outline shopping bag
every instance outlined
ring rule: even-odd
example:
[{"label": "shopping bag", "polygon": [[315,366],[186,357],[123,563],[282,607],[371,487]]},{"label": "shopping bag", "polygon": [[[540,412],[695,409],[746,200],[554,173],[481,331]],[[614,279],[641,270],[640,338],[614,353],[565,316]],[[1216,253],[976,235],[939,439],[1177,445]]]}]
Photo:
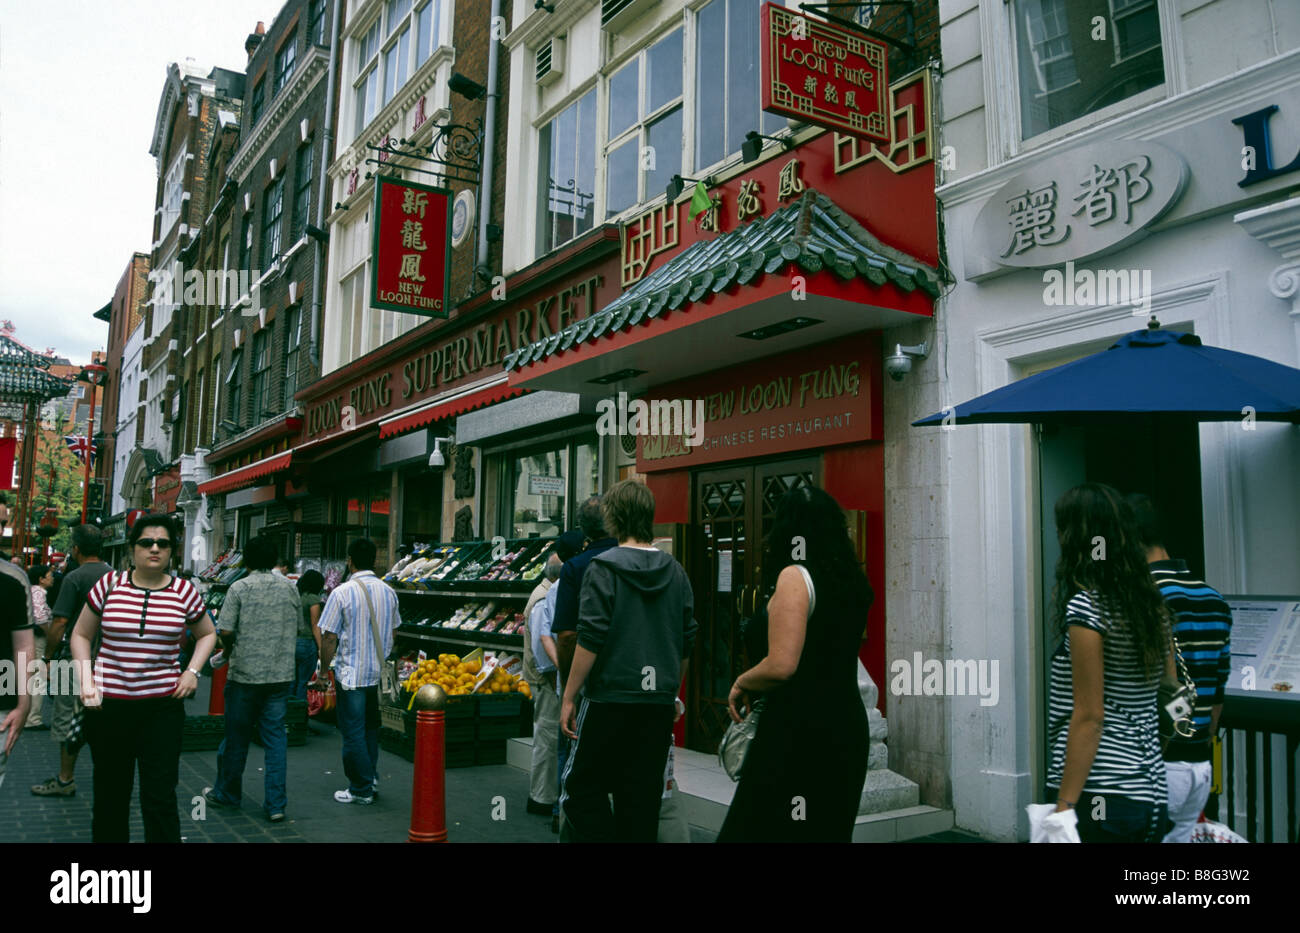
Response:
[{"label": "shopping bag", "polygon": [[1077,831],[1077,816],[1072,808],[1056,812],[1054,803],[1026,806],[1030,824],[1030,843],[1077,843],[1081,841]]},{"label": "shopping bag", "polygon": [[1196,825],[1190,838],[1190,842],[1197,843],[1247,843],[1248,841],[1223,823],[1207,820],[1203,820]]},{"label": "shopping bag", "polygon": [[318,675],[316,679],[308,684],[308,713],[309,717],[327,721],[334,721],[337,696],[332,670],[323,677]]}]

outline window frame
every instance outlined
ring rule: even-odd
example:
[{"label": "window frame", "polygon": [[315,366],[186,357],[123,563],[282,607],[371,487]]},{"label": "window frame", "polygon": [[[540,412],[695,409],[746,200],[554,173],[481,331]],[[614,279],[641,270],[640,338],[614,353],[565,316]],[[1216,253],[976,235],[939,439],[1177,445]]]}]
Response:
[{"label": "window frame", "polygon": [[282,174],[270,183],[264,191],[262,211],[262,269],[270,268],[282,252],[284,185],[286,177]]},{"label": "window frame", "polygon": [[305,235],[306,227],[310,221],[312,176],[314,165],[314,140],[310,139],[300,145],[295,153],[294,176],[295,186],[293,196],[293,213],[290,229],[290,241],[295,243]]},{"label": "window frame", "polygon": [[297,371],[302,323],[302,307],[300,303],[286,309],[286,319],[284,327],[285,351],[285,369],[282,389],[283,409],[287,411],[295,405],[293,397],[298,388]]},{"label": "window frame", "polygon": [[264,71],[254,84],[250,109],[250,121],[249,126],[250,130],[258,124],[265,112],[265,105],[266,75]]},{"label": "window frame", "polygon": [[273,64],[274,70],[271,98],[273,101],[288,84],[296,69],[297,63],[297,37],[296,32],[290,34],[282,43],[280,47],[276,52]]},{"label": "window frame", "polygon": [[256,424],[264,420],[270,393],[271,328],[264,327],[253,335],[251,347],[250,374],[251,381],[250,390],[250,397],[252,404],[252,423]]},{"label": "window frame", "polygon": [[307,19],[307,41],[309,45],[320,46],[326,46],[325,35],[325,14],[329,6],[328,0],[309,0]]},{"label": "window frame", "polygon": [[159,232],[159,240],[163,239],[176,226],[182,212],[184,202],[185,172],[188,161],[187,157],[188,145],[184,143],[173,159],[167,170],[164,181],[163,201]]},{"label": "window frame", "polygon": [[233,349],[231,355],[230,364],[226,377],[227,394],[225,408],[227,419],[236,425],[242,430],[246,427],[241,423],[243,396],[243,380],[241,370],[243,347]]},{"label": "window frame", "polygon": [[[592,83],[538,127],[537,148],[538,193],[537,202],[537,236],[539,256],[553,251],[594,229],[602,212],[597,210],[597,205],[603,205],[600,139],[600,94],[596,83]],[[547,152],[545,161],[542,157],[543,139],[547,140],[547,148],[553,152],[555,144],[555,126],[569,111],[573,109],[576,129],[574,134],[575,188],[579,187],[577,167],[581,160],[582,125],[577,122],[581,114],[582,104],[590,94],[592,98],[591,106],[593,125],[592,152],[592,188],[587,227],[579,232],[575,223],[575,233],[568,238],[554,242],[554,234],[548,237],[546,228],[551,198],[551,151]]]}]

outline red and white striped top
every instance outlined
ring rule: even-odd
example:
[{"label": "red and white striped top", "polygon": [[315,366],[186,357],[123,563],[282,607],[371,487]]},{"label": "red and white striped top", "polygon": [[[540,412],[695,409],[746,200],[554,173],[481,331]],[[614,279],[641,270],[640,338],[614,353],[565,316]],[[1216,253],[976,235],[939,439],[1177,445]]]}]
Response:
[{"label": "red and white striped top", "polygon": [[[164,588],[153,590],[142,589],[130,581],[130,571],[102,575],[87,595],[87,605],[101,616],[102,642],[96,665],[96,679],[104,697],[118,699],[144,699],[170,696],[180,679],[179,653],[186,626],[197,622],[205,616],[206,611],[199,593],[191,583],[174,576]],[[110,580],[113,588],[108,592]]]}]

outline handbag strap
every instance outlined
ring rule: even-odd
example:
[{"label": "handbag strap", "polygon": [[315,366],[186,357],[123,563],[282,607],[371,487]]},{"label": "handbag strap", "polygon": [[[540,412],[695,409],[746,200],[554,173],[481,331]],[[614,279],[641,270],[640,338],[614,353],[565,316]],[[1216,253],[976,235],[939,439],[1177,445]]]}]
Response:
[{"label": "handbag strap", "polygon": [[1191,677],[1181,653],[1181,649],[1175,634],[1171,619],[1170,630],[1170,641],[1176,660],[1176,678],[1191,691],[1194,697],[1196,693],[1195,682]]},{"label": "handbag strap", "polygon": [[809,596],[809,603],[807,617],[810,620],[815,610],[816,597],[814,583],[810,573],[804,565],[796,563],[794,566],[798,569],[803,578],[807,588]]},{"label": "handbag strap", "polygon": [[383,659],[379,645],[379,631],[374,604],[368,588],[362,581],[357,583],[362,589],[367,604],[373,644],[379,671],[382,677]]}]

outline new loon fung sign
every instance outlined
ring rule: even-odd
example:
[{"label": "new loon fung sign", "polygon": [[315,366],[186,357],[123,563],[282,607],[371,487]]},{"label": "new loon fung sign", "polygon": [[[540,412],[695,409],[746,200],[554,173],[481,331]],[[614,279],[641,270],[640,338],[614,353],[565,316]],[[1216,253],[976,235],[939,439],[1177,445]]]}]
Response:
[{"label": "new loon fung sign", "polygon": [[450,259],[449,200],[452,192],[444,189],[380,176],[376,179],[373,236],[374,269],[371,302],[373,307],[446,319],[449,312],[448,302]]}]

